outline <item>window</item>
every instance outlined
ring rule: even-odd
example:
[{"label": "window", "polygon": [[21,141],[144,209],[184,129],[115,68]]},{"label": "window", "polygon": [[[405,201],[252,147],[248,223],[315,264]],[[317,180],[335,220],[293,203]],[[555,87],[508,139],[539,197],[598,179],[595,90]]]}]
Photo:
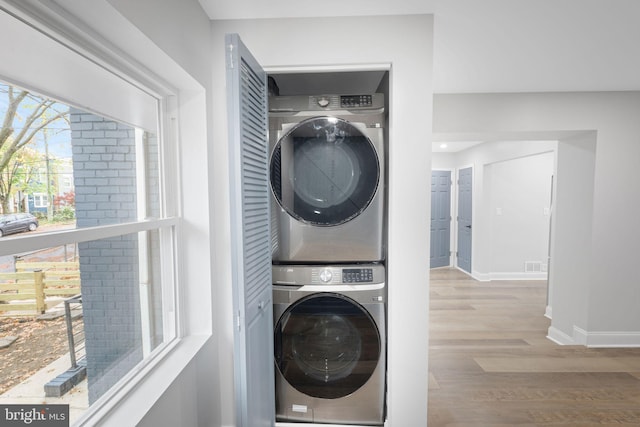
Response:
[{"label": "window", "polygon": [[44,193],[34,193],[33,196],[33,204],[35,208],[40,208],[45,207],[45,208],[49,205],[48,200],[48,195]]},{"label": "window", "polygon": [[[86,370],[87,379],[72,392],[84,396],[83,404],[71,406],[72,423],[106,402],[127,382],[151,363],[179,337],[176,296],[177,197],[171,193],[176,185],[174,158],[163,154],[170,143],[159,136],[168,134],[161,126],[166,96],[130,83],[58,44],[55,60],[48,57],[48,51],[33,41],[38,35],[0,10],[0,23],[18,34],[24,30],[32,36],[26,49],[34,49],[42,61],[50,60],[53,68],[60,65],[77,87],[56,84],[55,72],[39,74],[39,79],[28,79],[34,86],[12,84],[16,76],[0,74],[0,123],[15,110],[17,114],[9,118],[13,129],[32,129],[21,139],[19,130],[0,142],[0,153],[15,149],[17,153],[0,174],[1,213],[29,212],[38,216],[37,227],[9,230],[14,234],[0,238],[0,308],[6,314],[35,302],[28,317],[35,323],[41,311],[51,314],[63,311],[66,299],[77,291],[81,297],[73,300],[81,320],[72,322],[72,333],[81,333],[79,340],[74,342],[78,365]],[[20,299],[22,290],[8,286],[21,282],[32,283],[42,283],[42,298],[34,284],[28,290],[31,299]],[[84,65],[75,81],[73,64],[81,61]],[[66,325],[61,321],[62,328],[51,333],[67,335]],[[26,279],[30,273],[34,276],[42,269],[43,279]],[[64,403],[54,396],[45,398],[47,403]],[[65,370],[49,372],[51,382]],[[85,99],[88,87],[92,88],[92,97]],[[43,360],[41,368],[49,368],[49,361]],[[87,73],[87,67],[95,67],[94,73]],[[42,43],[50,44],[51,40],[43,37]],[[71,359],[71,354],[60,357]]]}]

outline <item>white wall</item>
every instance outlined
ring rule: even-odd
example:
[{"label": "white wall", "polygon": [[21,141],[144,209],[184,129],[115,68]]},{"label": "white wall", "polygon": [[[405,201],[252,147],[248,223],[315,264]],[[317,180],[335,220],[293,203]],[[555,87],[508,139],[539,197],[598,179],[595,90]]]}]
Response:
[{"label": "white wall", "polygon": [[432,152],[432,162],[431,166],[432,170],[454,170],[457,166],[456,153]]},{"label": "white wall", "polygon": [[558,148],[558,161],[557,178],[555,184],[555,203],[552,224],[551,266],[549,278],[549,300],[547,311],[552,317],[552,325],[549,331],[549,337],[560,343],[575,344],[586,344],[586,337],[575,336],[575,328],[585,332],[588,328],[589,304],[593,266],[584,264],[591,261],[593,254],[592,249],[597,243],[593,241],[594,178],[597,140],[595,132],[587,132],[562,140]]},{"label": "white wall", "polygon": [[[430,142],[414,136],[429,134],[431,114],[431,54],[433,24],[431,16],[385,16],[340,18],[213,21],[214,85],[212,95],[214,126],[214,180],[221,182],[227,178],[226,117],[224,50],[224,33],[237,32],[259,62],[272,70],[291,67],[297,69],[344,69],[345,65],[355,69],[390,66],[390,153],[388,278],[389,350],[388,416],[391,426],[426,425],[428,333],[428,268],[429,202],[428,192],[415,192],[414,183],[429,183]],[[223,401],[223,425],[233,425],[233,388],[231,288],[218,288],[219,324],[228,321],[220,337],[221,385],[226,391]],[[221,280],[230,283],[228,264],[231,260],[227,259],[216,264]],[[219,223],[214,231],[218,236],[227,234],[228,219]],[[217,197],[224,203],[228,198],[227,190],[218,185]],[[229,245],[222,243],[218,252],[222,252]],[[346,38],[344,28],[349,28]]]},{"label": "white wall", "polygon": [[[473,235],[472,276],[478,280],[537,279],[546,279],[546,273],[527,273],[524,269],[524,262],[531,261],[547,262],[550,214],[544,210],[550,207],[551,179],[555,166],[555,154],[557,143],[553,141],[489,141],[458,152],[433,154],[432,169],[453,169],[454,183],[457,170],[467,167],[474,167],[473,207],[474,212]],[[453,198],[454,214],[452,248],[456,248],[455,228],[456,193]]]},{"label": "white wall", "polygon": [[[445,133],[531,135],[532,133],[559,140],[556,222],[563,217],[575,226],[568,228],[555,223],[552,245],[552,282],[553,317],[550,335],[565,343],[583,342],[589,345],[640,345],[640,294],[637,284],[640,280],[640,272],[633,268],[640,249],[640,228],[632,226],[640,214],[640,182],[634,172],[640,152],[640,94],[636,92],[612,92],[608,93],[483,94],[463,95],[436,95],[434,102],[434,132]],[[561,170],[566,170],[571,178],[561,180]],[[568,162],[579,162],[574,170]],[[563,190],[561,181],[569,186]],[[560,203],[561,198],[566,201],[564,207]]]},{"label": "white wall", "polygon": [[531,271],[525,271],[525,262],[534,262],[547,265],[550,218],[551,196],[551,185],[555,159],[555,153],[551,152],[485,165],[485,184],[490,190],[488,205],[488,214],[491,219],[490,228],[491,255],[489,271],[493,278],[529,278],[546,279],[546,274],[543,270],[536,274]]},{"label": "white wall", "polygon": [[[169,81],[182,80],[179,71],[172,71],[172,68],[179,67],[205,88],[209,87],[211,78],[210,69],[212,59],[209,54],[210,39],[208,38],[210,30],[208,17],[204,12],[197,0],[168,0],[164,1],[142,0],[131,1],[125,0],[107,0],[111,5],[137,28],[150,41],[165,54],[168,61],[173,61],[173,64],[166,63],[161,69],[156,66],[149,68],[151,72],[161,75]],[[150,65],[159,60],[154,50],[146,52],[142,51],[136,52],[135,58]],[[109,38],[119,37],[117,27],[109,34]],[[125,38],[118,43],[127,43]],[[126,50],[126,44],[120,47]]]}]

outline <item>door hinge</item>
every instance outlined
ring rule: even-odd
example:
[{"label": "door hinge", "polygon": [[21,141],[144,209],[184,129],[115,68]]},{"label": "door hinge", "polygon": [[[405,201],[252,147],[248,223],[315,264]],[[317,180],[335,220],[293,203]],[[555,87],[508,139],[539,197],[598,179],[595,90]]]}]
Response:
[{"label": "door hinge", "polygon": [[238,310],[237,315],[236,322],[238,331],[242,330],[241,329],[241,314],[240,310]]}]

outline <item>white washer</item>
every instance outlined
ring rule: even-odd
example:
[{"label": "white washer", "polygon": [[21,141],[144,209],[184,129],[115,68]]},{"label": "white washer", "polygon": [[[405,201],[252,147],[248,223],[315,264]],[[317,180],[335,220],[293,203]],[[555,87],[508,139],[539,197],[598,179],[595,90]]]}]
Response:
[{"label": "white washer", "polygon": [[386,255],[383,234],[384,214],[385,160],[384,131],[384,94],[361,95],[283,96],[269,98],[270,146],[270,178],[271,186],[273,245],[272,258],[274,263],[345,263],[382,261]]},{"label": "white washer", "polygon": [[332,266],[274,266],[274,357],[276,377],[276,421],[283,422],[327,423],[372,426],[380,426],[384,424],[386,372],[385,296],[384,266],[377,264]]}]

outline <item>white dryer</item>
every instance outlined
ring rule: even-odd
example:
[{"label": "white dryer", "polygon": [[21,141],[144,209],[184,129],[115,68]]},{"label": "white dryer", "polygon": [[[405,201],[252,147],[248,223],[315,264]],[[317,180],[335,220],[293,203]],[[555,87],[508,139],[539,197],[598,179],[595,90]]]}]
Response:
[{"label": "white dryer", "polygon": [[278,96],[269,98],[270,144],[270,176],[272,201],[273,263],[338,263],[382,261],[385,257],[384,226],[385,151],[384,138],[384,94],[362,95]]},{"label": "white dryer", "polygon": [[386,375],[385,292],[384,269],[382,265],[359,264],[334,266],[273,266],[274,292],[274,355],[276,378],[276,421],[345,424],[380,426],[384,423]]}]

